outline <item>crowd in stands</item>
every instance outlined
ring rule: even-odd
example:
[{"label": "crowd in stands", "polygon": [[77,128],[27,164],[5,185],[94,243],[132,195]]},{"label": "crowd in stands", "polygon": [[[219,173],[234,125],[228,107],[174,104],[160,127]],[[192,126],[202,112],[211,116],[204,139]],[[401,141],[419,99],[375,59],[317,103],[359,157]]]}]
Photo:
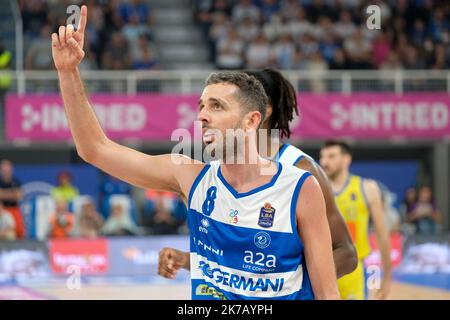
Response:
[{"label": "crowd in stands", "polygon": [[87,4],[89,8],[89,22],[87,26],[85,50],[86,54],[79,68],[88,70],[105,69],[115,70],[126,69],[154,69],[158,67],[158,53],[153,43],[153,12],[146,2],[141,0],[90,0],[86,1],[60,0],[36,0],[30,1],[20,0],[19,3],[22,16],[25,51],[25,68],[34,70],[53,69],[51,50],[51,32],[57,32],[60,25],[66,25],[69,16],[66,12],[70,5],[75,5]]},{"label": "crowd in stands", "polygon": [[[80,195],[79,191],[73,183],[71,172],[63,171],[57,175],[57,183],[49,193],[53,203],[52,211],[45,215],[48,219],[45,238],[69,238],[73,237],[90,238],[105,236],[159,235],[180,234],[188,234],[186,208],[180,197],[173,193],[150,190],[142,190],[140,195],[134,193],[135,189],[128,184],[113,177],[105,175],[101,184],[98,199],[88,196]],[[392,196],[387,187],[380,183],[385,205],[386,222],[392,232],[400,232],[406,236],[418,235],[431,236],[438,235],[442,230],[442,214],[434,202],[432,189],[426,185],[416,188],[407,189],[404,200],[399,209],[394,207]],[[28,237],[20,204],[24,196],[20,181],[15,177],[12,163],[8,160],[1,160],[0,165],[0,241],[24,239]]]},{"label": "crowd in stands", "polygon": [[[328,69],[437,69],[448,69],[450,65],[450,6],[448,1],[410,0],[383,1],[377,0],[366,1],[361,0],[195,0],[195,16],[211,47],[211,58],[219,69],[232,69],[274,67],[281,69],[292,69],[322,71]],[[368,16],[365,9],[369,5],[379,5],[381,16],[381,29],[370,30],[366,24]]]},{"label": "crowd in stands", "polygon": [[[58,173],[56,186],[47,194],[52,200],[51,212],[39,212],[48,218],[46,224],[45,237],[50,239],[79,237],[84,238],[94,238],[104,236],[160,235],[175,234],[187,234],[186,218],[187,218],[185,205],[178,196],[170,192],[145,191],[142,201],[133,196],[131,186],[110,176],[105,176],[100,188],[100,194],[99,199],[81,195],[78,189],[72,182],[72,175],[67,171]],[[3,159],[0,164],[0,241],[7,240],[17,240],[29,238],[25,225],[20,203],[24,198],[21,182],[15,178],[12,162]],[[141,202],[140,207],[137,202]]]},{"label": "crowd in stands", "polygon": [[[390,70],[395,69],[448,69],[450,65],[450,6],[447,1],[415,0],[400,0],[396,1],[366,0],[193,0],[194,15],[211,49],[211,59],[219,69],[231,69],[272,67],[283,69],[313,70],[372,69]],[[51,55],[50,34],[57,31],[58,25],[65,25],[68,17],[66,10],[71,4],[88,4],[90,17],[87,32],[86,56],[80,67],[89,70],[102,69],[154,69],[158,67],[158,53],[153,41],[154,15],[147,2],[143,0],[97,0],[79,1],[39,0],[31,1],[19,0],[25,39],[25,69],[49,69],[53,68]],[[381,29],[369,29],[366,24],[368,16],[366,9],[368,5],[379,5],[381,16]]]},{"label": "crowd in stands", "polygon": [[438,234],[441,230],[442,218],[442,214],[439,210],[434,202],[432,189],[428,186],[423,186],[418,189],[412,187],[407,190],[405,197],[400,209],[400,213],[403,224],[403,231],[407,234],[432,235]]}]

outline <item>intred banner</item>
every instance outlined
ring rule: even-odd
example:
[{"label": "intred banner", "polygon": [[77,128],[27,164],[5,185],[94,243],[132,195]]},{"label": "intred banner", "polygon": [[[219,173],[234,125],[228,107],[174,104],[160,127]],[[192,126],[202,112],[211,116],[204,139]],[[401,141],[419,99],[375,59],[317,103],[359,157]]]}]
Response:
[{"label": "intred banner", "polygon": [[[294,138],[325,139],[331,137],[347,137],[355,139],[420,138],[428,138],[437,139],[450,136],[450,95],[443,93],[427,93],[398,95],[385,93],[358,93],[349,95],[335,94],[314,95],[302,93],[298,95],[298,99],[301,116],[291,123]],[[199,95],[141,95],[132,96],[120,95],[92,95],[90,99],[103,128],[111,139],[129,139],[170,141],[172,133],[177,129],[186,129],[192,134],[194,129],[193,122],[197,116]],[[71,139],[61,97],[56,94],[41,95],[8,96],[6,100],[6,135],[8,140],[58,141]]]}]

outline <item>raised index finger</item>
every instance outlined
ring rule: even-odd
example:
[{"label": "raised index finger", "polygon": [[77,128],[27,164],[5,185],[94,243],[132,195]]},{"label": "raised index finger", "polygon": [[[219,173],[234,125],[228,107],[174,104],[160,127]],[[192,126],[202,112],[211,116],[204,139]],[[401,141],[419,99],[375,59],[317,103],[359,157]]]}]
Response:
[{"label": "raised index finger", "polygon": [[87,6],[85,5],[84,4],[81,8],[81,14],[78,27],[78,31],[83,34],[84,33],[87,22]]}]

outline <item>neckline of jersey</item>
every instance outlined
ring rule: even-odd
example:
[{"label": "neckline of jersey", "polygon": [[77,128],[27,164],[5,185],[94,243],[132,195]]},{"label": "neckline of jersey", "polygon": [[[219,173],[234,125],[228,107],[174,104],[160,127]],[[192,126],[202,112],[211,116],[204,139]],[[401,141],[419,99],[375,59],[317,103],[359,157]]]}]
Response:
[{"label": "neckline of jersey", "polygon": [[223,184],[230,192],[235,198],[240,198],[248,196],[254,194],[271,187],[275,184],[282,170],[282,164],[279,162],[274,162],[277,164],[278,168],[277,173],[272,177],[271,181],[246,192],[240,193],[235,190],[226,180],[222,174],[220,163],[218,169],[218,174],[217,174],[220,180]]},{"label": "neckline of jersey", "polygon": [[348,185],[352,176],[354,175],[350,174],[347,177],[347,178],[344,184],[339,191],[335,192],[334,191],[334,196],[338,196],[342,193],[344,192]]}]

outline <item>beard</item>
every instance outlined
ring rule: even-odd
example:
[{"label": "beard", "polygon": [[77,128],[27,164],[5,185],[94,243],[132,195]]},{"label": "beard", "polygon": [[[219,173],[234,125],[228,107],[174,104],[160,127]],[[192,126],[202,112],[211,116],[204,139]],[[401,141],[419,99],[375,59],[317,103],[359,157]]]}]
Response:
[{"label": "beard", "polygon": [[342,167],[339,167],[334,170],[325,170],[325,172],[330,179],[333,180],[335,179],[342,173],[343,169]]},{"label": "beard", "polygon": [[[217,133],[215,136],[213,141],[206,145],[204,152],[204,159],[209,161],[216,160],[222,160],[228,163],[230,162],[235,163],[238,158],[241,154],[244,149],[243,145],[245,140],[239,136],[239,131],[243,131],[240,122],[237,122],[232,129],[228,129],[222,130],[216,129]],[[211,129],[215,130],[212,128],[207,128]]]}]

